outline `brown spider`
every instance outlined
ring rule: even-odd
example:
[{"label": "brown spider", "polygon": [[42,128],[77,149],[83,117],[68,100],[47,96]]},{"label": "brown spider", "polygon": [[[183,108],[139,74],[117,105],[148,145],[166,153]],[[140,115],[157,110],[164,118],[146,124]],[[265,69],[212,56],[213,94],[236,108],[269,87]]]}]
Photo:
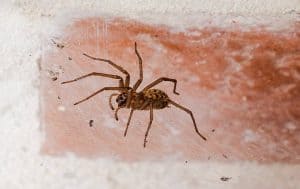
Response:
[{"label": "brown spider", "polygon": [[101,61],[106,62],[126,75],[125,82],[121,76],[102,73],[93,72],[74,79],[69,81],[62,82],[62,84],[71,83],[90,76],[100,76],[119,80],[119,87],[105,87],[95,92],[89,96],[73,104],[76,105],[81,103],[102,92],[108,90],[115,91],[119,91],[119,93],[114,93],[110,95],[109,100],[109,104],[112,110],[114,110],[112,103],[112,98],[117,95],[116,101],[118,106],[115,111],[115,119],[118,120],[118,111],[122,108],[129,108],[131,109],[129,117],[124,134],[124,138],[126,136],[132,115],[135,110],[150,110],[150,121],[147,128],[144,139],[144,147],[146,147],[147,138],[153,119],[153,109],[162,109],[166,107],[171,104],[180,109],[186,112],[191,116],[194,126],[196,132],[203,140],[207,140],[198,130],[192,111],[173,101],[172,101],[164,91],[157,89],[151,89],[156,85],[164,81],[168,81],[174,83],[173,93],[180,95],[176,91],[177,80],[165,77],[162,77],[154,81],[145,87],[139,92],[136,91],[143,79],[142,59],[137,49],[137,45],[135,42],[135,52],[139,61],[139,78],[137,82],[130,88],[130,75],[125,69],[111,61],[106,59],[98,58],[93,57],[85,53],[83,55],[93,60]]}]

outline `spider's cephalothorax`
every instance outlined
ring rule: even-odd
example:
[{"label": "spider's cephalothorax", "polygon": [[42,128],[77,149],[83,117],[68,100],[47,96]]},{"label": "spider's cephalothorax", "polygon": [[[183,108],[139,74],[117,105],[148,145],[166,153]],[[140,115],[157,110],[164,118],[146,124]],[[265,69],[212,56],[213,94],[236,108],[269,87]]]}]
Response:
[{"label": "spider's cephalothorax", "polygon": [[142,59],[140,55],[137,50],[137,46],[135,42],[135,52],[138,58],[139,64],[139,78],[137,82],[132,86],[130,86],[130,74],[122,67],[116,64],[110,60],[100,58],[96,58],[91,56],[84,53],[83,55],[93,60],[105,62],[117,69],[121,72],[126,75],[124,81],[124,78],[118,75],[107,74],[103,73],[93,72],[74,79],[69,81],[62,82],[62,84],[73,82],[91,76],[100,76],[119,80],[119,87],[105,87],[95,92],[89,96],[75,103],[74,105],[81,103],[102,92],[108,90],[114,91],[118,91],[121,93],[114,93],[110,95],[109,100],[109,104],[112,110],[114,109],[112,102],[112,98],[117,95],[116,101],[118,105],[115,111],[115,117],[117,121],[118,119],[117,113],[119,109],[124,108],[128,108],[131,110],[124,134],[126,136],[132,115],[135,110],[149,110],[150,114],[150,121],[147,128],[144,139],[144,147],[146,147],[147,138],[153,119],[153,110],[166,108],[170,104],[190,114],[192,120],[194,125],[195,132],[204,140],[206,139],[198,130],[192,111],[177,103],[170,99],[167,94],[163,91],[158,89],[153,89],[154,86],[164,81],[172,82],[174,85],[173,89],[173,93],[179,95],[176,91],[177,80],[165,77],[159,78],[151,83],[145,87],[139,92],[136,91],[141,83],[143,79],[142,63]]},{"label": "spider's cephalothorax", "polygon": [[125,107],[126,105],[128,94],[129,93],[124,92],[120,94],[119,94],[116,99],[116,101],[118,105],[118,107]]}]

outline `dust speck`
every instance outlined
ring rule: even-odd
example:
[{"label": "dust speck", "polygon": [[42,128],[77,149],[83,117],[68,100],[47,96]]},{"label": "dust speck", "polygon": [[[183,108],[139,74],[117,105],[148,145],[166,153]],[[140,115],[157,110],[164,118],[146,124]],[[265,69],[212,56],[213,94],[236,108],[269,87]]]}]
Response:
[{"label": "dust speck", "polygon": [[227,181],[231,179],[231,177],[221,177],[220,180],[223,181]]},{"label": "dust speck", "polygon": [[89,122],[89,126],[92,127],[93,127],[94,120],[90,120]]}]

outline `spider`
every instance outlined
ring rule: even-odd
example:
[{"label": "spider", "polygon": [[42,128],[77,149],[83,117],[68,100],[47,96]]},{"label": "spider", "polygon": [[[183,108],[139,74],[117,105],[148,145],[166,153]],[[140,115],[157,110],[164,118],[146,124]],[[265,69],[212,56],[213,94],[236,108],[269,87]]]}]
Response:
[{"label": "spider", "polygon": [[[118,111],[122,108],[129,108],[130,112],[129,116],[124,133],[124,137],[126,136],[132,115],[135,110],[149,110],[150,114],[150,120],[144,137],[144,141],[143,146],[146,147],[147,139],[152,124],[153,118],[153,109],[163,109],[170,106],[168,105],[170,104],[186,112],[190,115],[193,122],[194,127],[195,131],[203,140],[207,140],[199,131],[196,124],[192,111],[185,107],[175,102],[169,98],[167,94],[163,91],[158,89],[153,89],[153,87],[162,82],[166,81],[174,83],[173,90],[173,94],[180,95],[176,90],[177,80],[166,77],[161,77],[152,82],[143,88],[141,91],[137,92],[138,88],[142,82],[143,78],[143,66],[142,59],[137,49],[137,44],[135,41],[135,53],[138,59],[139,65],[139,78],[136,82],[131,88],[130,83],[130,74],[122,67],[107,59],[97,58],[89,55],[85,53],[82,54],[90,59],[107,63],[124,74],[125,74],[125,82],[121,76],[103,73],[93,72],[79,77],[72,80],[62,82],[61,84],[71,83],[91,76],[99,76],[119,80],[119,87],[105,87],[95,92],[89,96],[73,104],[77,105],[87,100],[104,91],[117,91],[120,93],[114,93],[110,95],[109,100],[109,105],[112,110],[115,110],[115,118],[118,122]],[[115,109],[112,103],[112,99],[115,95],[116,97],[117,108]]]}]

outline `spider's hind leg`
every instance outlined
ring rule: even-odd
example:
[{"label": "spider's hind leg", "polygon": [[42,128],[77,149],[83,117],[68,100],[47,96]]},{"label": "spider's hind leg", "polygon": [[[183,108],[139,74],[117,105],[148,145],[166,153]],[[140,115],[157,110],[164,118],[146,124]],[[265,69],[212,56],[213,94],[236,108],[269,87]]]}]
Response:
[{"label": "spider's hind leg", "polygon": [[206,137],[203,136],[199,131],[196,124],[192,111],[177,103],[169,99],[169,101],[168,99],[169,103],[182,110],[188,113],[188,115],[189,113],[191,117],[193,122],[195,131],[202,139],[206,141],[207,140]]}]

